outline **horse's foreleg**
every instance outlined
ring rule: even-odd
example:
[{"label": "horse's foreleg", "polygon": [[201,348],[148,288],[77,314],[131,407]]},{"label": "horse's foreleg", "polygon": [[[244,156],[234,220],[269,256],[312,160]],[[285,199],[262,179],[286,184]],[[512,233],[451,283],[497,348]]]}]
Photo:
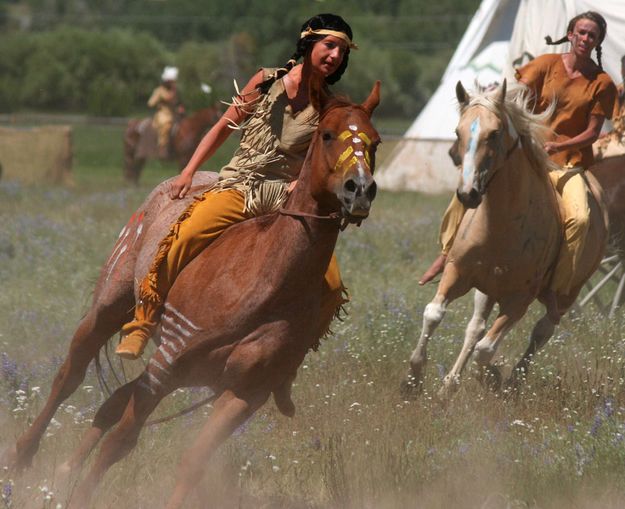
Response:
[{"label": "horse's foreleg", "polygon": [[535,354],[543,347],[552,336],[556,326],[546,313],[535,325],[532,331],[528,347],[523,355],[512,371],[511,376],[505,385],[510,389],[516,389],[525,378],[529,370],[529,367]]},{"label": "horse's foreleg", "polygon": [[461,373],[465,367],[468,360],[476,344],[484,335],[486,331],[486,326],[488,318],[493,308],[495,301],[482,292],[475,290],[474,297],[474,312],[465,332],[465,337],[462,349],[453,367],[443,380],[444,392],[448,392],[458,386]]},{"label": "horse's foreleg", "polygon": [[99,408],[94,418],[92,426],[85,434],[81,442],[72,455],[67,461],[60,465],[57,471],[58,474],[65,477],[79,469],[105,433],[115,425],[121,418],[133,393],[136,381],[135,380],[117,389]]},{"label": "horse's foreleg", "polygon": [[183,503],[190,491],[201,478],[206,464],[211,456],[218,447],[266,401],[269,396],[269,391],[261,392],[245,397],[239,397],[231,391],[225,391],[216,401],[211,415],[201,431],[194,444],[185,455],[180,464],[175,489],[165,509],[178,509]]},{"label": "horse's foreleg", "polygon": [[427,361],[427,345],[435,330],[442,320],[444,316],[449,301],[445,295],[441,293],[437,293],[433,300],[425,307],[421,334],[416,347],[410,358],[410,370],[407,377],[402,384],[402,392],[407,394],[416,389],[420,389]]},{"label": "horse's foreleg", "polygon": [[88,365],[108,339],[117,331],[128,317],[127,312],[122,310],[131,308],[127,303],[121,303],[116,312],[111,309],[104,310],[99,307],[93,307],[80,323],[71,342],[68,355],[58,372],[53,382],[52,388],[45,405],[30,427],[18,439],[10,458],[6,462],[11,468],[22,469],[31,465],[32,459],[38,450],[41,438],[60,404],[65,400],[77,389],[84,379]]},{"label": "horse's foreleg", "polygon": [[291,393],[292,385],[297,373],[293,373],[293,375],[288,377],[283,383],[283,384],[273,391],[274,400],[279,411],[284,415],[288,417],[293,417],[295,413],[295,406],[291,398]]},{"label": "horse's foreleg", "polygon": [[140,432],[144,425],[147,418],[166,394],[165,392],[152,390],[148,385],[141,382],[147,378],[143,375],[133,382],[132,393],[117,426],[109,433],[102,443],[100,451],[89,472],[80,484],[69,502],[68,509],[84,509],[88,507],[93,492],[106,472],[112,465],[125,457],[136,445]]}]

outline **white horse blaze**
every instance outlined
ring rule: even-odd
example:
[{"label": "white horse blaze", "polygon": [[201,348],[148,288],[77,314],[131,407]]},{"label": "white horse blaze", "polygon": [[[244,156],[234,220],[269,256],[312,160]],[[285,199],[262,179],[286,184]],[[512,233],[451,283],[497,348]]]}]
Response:
[{"label": "white horse blaze", "polygon": [[475,155],[477,150],[480,131],[480,120],[478,116],[471,124],[470,129],[470,136],[468,146],[463,159],[462,184],[462,190],[467,193],[471,191],[473,184],[474,177],[476,169],[475,166]]}]

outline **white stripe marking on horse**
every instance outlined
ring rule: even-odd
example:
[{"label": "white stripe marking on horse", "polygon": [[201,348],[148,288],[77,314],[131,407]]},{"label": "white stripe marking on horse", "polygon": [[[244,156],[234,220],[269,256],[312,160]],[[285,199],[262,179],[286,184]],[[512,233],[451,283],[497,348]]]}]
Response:
[{"label": "white stripe marking on horse", "polygon": [[179,332],[185,336],[188,337],[192,336],[193,332],[186,329],[180,324],[174,321],[173,317],[169,316],[171,315],[164,314],[162,318],[162,321],[166,322],[172,326]]},{"label": "white stripe marking on horse", "polygon": [[127,249],[127,245],[125,243],[122,248],[117,255],[114,260],[109,266],[109,268],[107,272],[106,280],[108,280],[119,259]]},{"label": "white stripe marking on horse", "polygon": [[138,384],[138,385],[146,390],[148,390],[152,395],[156,395],[156,392],[154,388],[150,385],[145,382],[141,379],[139,379]]},{"label": "white stripe marking on horse", "polygon": [[167,363],[169,365],[173,364],[174,359],[173,358],[165,349],[163,344],[162,343],[158,350],[163,356],[163,357]]},{"label": "white stripe marking on horse", "polygon": [[463,162],[463,189],[466,193],[471,190],[473,184],[472,180],[476,169],[475,166],[475,156],[477,149],[478,141],[480,133],[480,119],[478,116],[472,123],[470,127],[470,137],[468,147]]},{"label": "white stripe marking on horse", "polygon": [[178,311],[168,302],[166,302],[165,305],[165,309],[169,311],[177,317],[192,329],[196,331],[200,331],[201,329]]},{"label": "white stripe marking on horse", "polygon": [[160,364],[155,358],[151,358],[149,364],[154,366],[163,372],[167,375],[168,375],[172,372]]}]

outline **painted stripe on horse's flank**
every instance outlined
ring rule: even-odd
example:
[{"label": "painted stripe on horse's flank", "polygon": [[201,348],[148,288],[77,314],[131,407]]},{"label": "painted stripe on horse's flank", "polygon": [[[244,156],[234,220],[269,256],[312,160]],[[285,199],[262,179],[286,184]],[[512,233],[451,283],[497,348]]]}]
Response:
[{"label": "painted stripe on horse's flank", "polygon": [[181,320],[192,329],[196,331],[200,331],[202,329],[196,325],[192,322],[186,317],[172,306],[169,302],[165,302],[165,309],[169,311]]},{"label": "painted stripe on horse's flank", "polygon": [[162,321],[166,322],[172,326],[179,332],[183,335],[187,337],[191,337],[193,334],[193,332],[188,330],[181,325],[174,321],[173,317],[165,313],[162,317]]},{"label": "painted stripe on horse's flank", "polygon": [[162,355],[165,360],[169,365],[173,365],[174,358],[164,349],[164,345],[162,343],[161,345],[158,349],[158,350]]},{"label": "painted stripe on horse's flank", "polygon": [[126,226],[124,226],[121,231],[119,235],[118,240],[107,262],[107,263],[114,258],[118,250],[123,246],[127,236],[129,235],[130,231],[130,227]]},{"label": "painted stripe on horse's flank", "polygon": [[145,382],[141,379],[139,379],[138,384],[139,386],[148,391],[153,395],[156,395],[156,391],[152,386]]},{"label": "painted stripe on horse's flank", "polygon": [[171,339],[161,336],[161,345],[165,347],[169,348],[169,350],[175,354],[178,354],[180,350],[180,347],[175,344]]},{"label": "painted stripe on horse's flank", "polygon": [[154,374],[148,371],[146,371],[148,378],[149,379],[151,383],[158,385],[160,387],[162,387],[163,384],[162,383]]},{"label": "painted stripe on horse's flank", "polygon": [[173,331],[162,325],[161,326],[161,338],[171,341],[175,341],[180,344],[181,348],[185,348],[187,345],[186,339],[178,335]]},{"label": "painted stripe on horse's flank", "polygon": [[157,368],[167,375],[171,375],[171,371],[165,367],[153,357],[150,360],[149,365],[155,366]]},{"label": "painted stripe on horse's flank", "polygon": [[107,272],[106,280],[108,280],[120,257],[125,253],[127,249],[127,245],[125,243],[122,248],[117,255],[113,261],[109,266],[109,268]]}]

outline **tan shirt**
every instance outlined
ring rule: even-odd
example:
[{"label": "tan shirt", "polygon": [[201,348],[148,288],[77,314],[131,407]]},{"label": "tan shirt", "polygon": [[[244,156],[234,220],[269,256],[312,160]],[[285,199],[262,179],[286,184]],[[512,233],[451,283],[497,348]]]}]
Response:
[{"label": "tan shirt", "polygon": [[[615,112],[615,105],[617,94],[616,87],[608,74],[597,68],[589,74],[572,79],[568,75],[560,54],[547,54],[538,57],[517,70],[517,79],[522,79],[534,92],[536,96],[535,112],[539,113],[545,110],[554,99],[557,101],[555,112],[549,121],[549,125],[555,133],[555,141],[563,141],[577,136],[588,127],[591,115],[599,115],[611,119]],[[561,166],[577,166],[590,167],[594,160],[591,145],[586,147],[566,150],[555,153],[550,158]]]},{"label": "tan shirt", "polygon": [[[318,126],[319,114],[312,104],[297,112],[293,112],[289,103],[283,79],[275,81],[266,95],[262,96],[254,106],[254,112],[241,128],[242,132],[240,144],[230,162],[221,169],[220,175],[221,179],[217,186],[222,189],[231,188],[239,189],[246,194],[246,209],[255,215],[265,213],[276,209],[286,197],[286,190],[289,183],[297,178],[303,165],[312,137]],[[272,69],[263,69],[266,77]]]},{"label": "tan shirt", "polygon": [[159,113],[165,112],[173,118],[178,101],[177,91],[174,89],[169,89],[163,85],[159,85],[153,92],[148,101],[148,106],[152,108],[156,108]]}]

